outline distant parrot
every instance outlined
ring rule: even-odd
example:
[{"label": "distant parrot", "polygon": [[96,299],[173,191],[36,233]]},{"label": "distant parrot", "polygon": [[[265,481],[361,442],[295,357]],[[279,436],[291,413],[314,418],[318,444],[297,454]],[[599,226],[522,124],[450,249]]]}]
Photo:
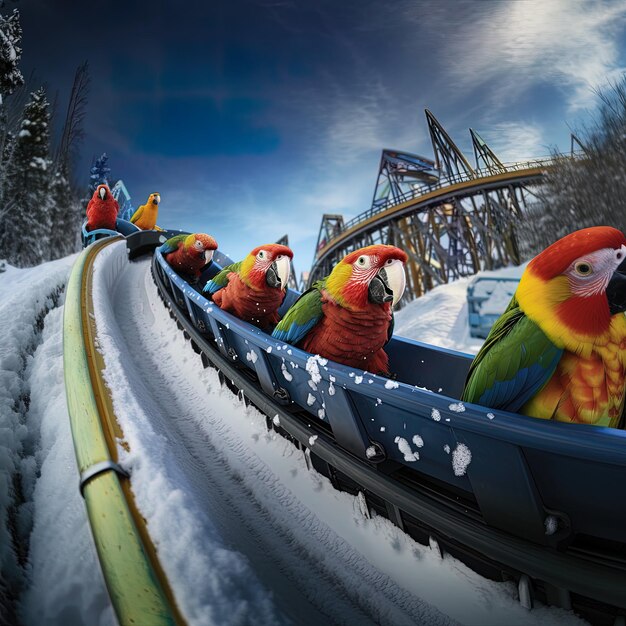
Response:
[{"label": "distant parrot", "polygon": [[293,252],[289,247],[278,244],[267,244],[255,248],[245,259],[226,267],[204,286],[203,291],[211,295],[213,300],[219,307],[264,330],[268,331],[279,321],[278,310],[284,299],[290,272],[290,261],[293,257]]},{"label": "distant parrot", "polygon": [[471,366],[462,400],[539,418],[615,427],[619,425],[624,405],[626,364],[626,239],[623,233],[611,227],[591,227],[569,234],[547,248],[530,262],[507,309],[495,324]]},{"label": "distant parrot", "polygon": [[393,319],[392,308],[402,297],[405,287],[405,276],[404,265],[408,259],[406,253],[396,247],[388,245],[372,245],[352,252],[336,265],[328,276],[318,281],[295,302],[273,332],[273,337],[348,366],[377,373],[389,374],[388,356],[382,347],[390,340],[393,330]]},{"label": "distant parrot", "polygon": [[200,275],[200,270],[212,260],[214,251],[218,246],[214,238],[207,234],[201,233],[197,233],[188,235],[184,234],[178,235],[167,240],[159,249],[167,262],[177,272],[197,279]]},{"label": "distant parrot", "polygon": [[112,195],[109,187],[105,184],[100,184],[96,189],[86,208],[87,221],[86,230],[90,231],[98,229],[105,229],[116,230],[116,223],[119,207],[118,203]]},{"label": "distant parrot", "polygon": [[132,216],[130,221],[142,230],[162,230],[156,225],[158,214],[158,206],[160,202],[160,194],[155,192],[150,195],[145,205],[140,205]]}]

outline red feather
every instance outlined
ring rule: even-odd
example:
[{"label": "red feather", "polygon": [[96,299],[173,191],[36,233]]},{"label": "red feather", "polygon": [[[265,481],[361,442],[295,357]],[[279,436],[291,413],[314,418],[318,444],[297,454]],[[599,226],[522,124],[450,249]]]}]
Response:
[{"label": "red feather", "polygon": [[307,351],[361,370],[366,370],[376,373],[389,374],[388,356],[382,348],[388,342],[388,332],[391,319],[391,308],[389,302],[382,305],[371,304],[363,311],[348,311],[323,294],[322,306],[323,316],[300,343],[300,347]]},{"label": "red feather", "polygon": [[[109,189],[106,185],[99,185],[88,204],[86,209],[87,221],[86,231],[91,231],[99,228],[114,230],[116,229],[116,223],[119,207],[118,203],[112,195]],[[99,191],[102,186],[106,191],[105,200],[100,199]]]},{"label": "red feather", "polygon": [[269,331],[279,322],[278,310],[286,294],[281,288],[273,288],[266,285],[263,289],[253,289],[247,286],[235,272],[229,272],[228,277],[228,284],[213,295],[213,302],[222,309],[231,313],[243,320],[253,324],[263,330]]},{"label": "red feather", "polygon": [[611,248],[618,249],[626,243],[626,238],[622,232],[617,229],[606,226],[599,226],[579,230],[572,233],[555,242],[539,254],[530,262],[528,267],[536,274],[544,280],[549,280],[565,272],[570,265],[578,258],[586,254],[605,248]]}]

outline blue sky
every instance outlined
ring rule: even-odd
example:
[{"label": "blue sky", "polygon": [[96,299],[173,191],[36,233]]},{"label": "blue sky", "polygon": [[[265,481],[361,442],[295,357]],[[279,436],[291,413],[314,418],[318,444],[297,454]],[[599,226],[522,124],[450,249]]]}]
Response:
[{"label": "blue sky", "polygon": [[123,178],[137,206],[154,190],[162,194],[159,224],[213,234],[225,252],[239,259],[255,246],[289,234],[297,272],[309,268],[323,212],[352,216],[370,207],[382,147],[432,156],[423,110],[429,107],[470,157],[469,126],[474,127],[504,161],[548,154],[551,146],[568,150],[570,126],[577,129],[595,107],[594,89],[620,77],[626,68],[626,3],[621,1],[533,0],[334,1],[242,0],[176,3],[156,0],[149,3],[20,0],[23,30],[23,74],[35,68],[39,80],[60,91],[60,109],[64,108],[76,65],[88,59],[92,80],[82,159],[86,180],[92,157],[107,151],[114,174]]}]

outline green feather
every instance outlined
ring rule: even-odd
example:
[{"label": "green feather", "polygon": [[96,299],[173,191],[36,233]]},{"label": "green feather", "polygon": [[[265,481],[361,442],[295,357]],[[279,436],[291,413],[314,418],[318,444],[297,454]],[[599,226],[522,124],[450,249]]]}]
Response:
[{"label": "green feather", "polygon": [[318,281],[308,290],[302,294],[290,308],[275,329],[272,335],[276,339],[290,343],[294,345],[300,342],[309,331],[319,320],[322,316],[322,297],[321,290],[325,285],[325,279]]},{"label": "green feather", "polygon": [[554,372],[563,351],[556,347],[535,322],[529,319],[520,308],[514,295],[506,310],[493,326],[486,340],[471,365],[462,399],[469,402],[481,404],[495,408],[517,411],[544,387]]},{"label": "green feather", "polygon": [[238,274],[242,263],[242,261],[240,261],[224,267],[218,274],[208,281],[203,290],[203,292],[214,293],[225,287],[228,283],[228,277],[229,273],[233,272]]}]

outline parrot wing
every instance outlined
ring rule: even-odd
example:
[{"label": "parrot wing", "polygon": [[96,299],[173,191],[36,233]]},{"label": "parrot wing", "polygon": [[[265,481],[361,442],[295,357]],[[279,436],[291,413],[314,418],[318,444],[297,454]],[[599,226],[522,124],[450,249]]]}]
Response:
[{"label": "parrot wing", "polygon": [[468,374],[462,400],[490,407],[516,412],[537,393],[543,388],[555,371],[562,354],[563,350],[554,345],[539,327],[522,312],[514,296],[504,314],[497,320],[480,350],[473,361]]},{"label": "parrot wing", "polygon": [[276,339],[293,345],[297,345],[315,325],[322,318],[322,296],[317,282],[312,288],[303,293],[289,309],[272,333],[272,337]]},{"label": "parrot wing", "polygon": [[140,205],[130,219],[131,223],[135,223],[141,216],[143,212],[143,204],[141,207]]},{"label": "parrot wing", "polygon": [[224,268],[216,275],[206,283],[202,291],[206,293],[213,294],[225,287],[228,283],[228,276],[230,272],[238,273],[243,262],[239,261]]},{"label": "parrot wing", "polygon": [[180,234],[169,239],[163,244],[159,247],[159,251],[163,254],[168,254],[177,250],[180,244],[183,243],[187,236],[184,234]]}]

